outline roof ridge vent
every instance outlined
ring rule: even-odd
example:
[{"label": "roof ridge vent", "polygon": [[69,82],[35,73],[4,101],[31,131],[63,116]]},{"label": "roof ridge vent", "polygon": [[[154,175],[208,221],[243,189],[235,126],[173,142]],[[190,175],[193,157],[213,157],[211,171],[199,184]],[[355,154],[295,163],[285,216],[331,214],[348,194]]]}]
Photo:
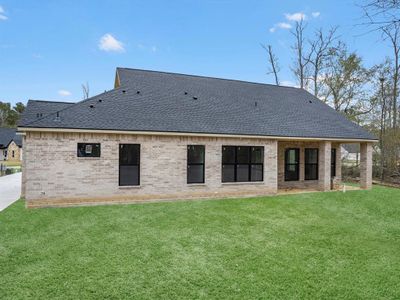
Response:
[{"label": "roof ridge vent", "polygon": [[92,104],[88,107],[92,108],[96,107]]},{"label": "roof ridge vent", "polygon": [[193,97],[192,96],[193,100],[197,100],[199,98],[194,96]]},{"label": "roof ridge vent", "polygon": [[122,90],[122,94],[123,92],[125,95],[126,91],[127,90]]},{"label": "roof ridge vent", "polygon": [[102,99],[98,99],[98,101],[100,104],[103,100]]},{"label": "roof ridge vent", "polygon": [[139,90],[135,93],[140,94],[141,92]]}]

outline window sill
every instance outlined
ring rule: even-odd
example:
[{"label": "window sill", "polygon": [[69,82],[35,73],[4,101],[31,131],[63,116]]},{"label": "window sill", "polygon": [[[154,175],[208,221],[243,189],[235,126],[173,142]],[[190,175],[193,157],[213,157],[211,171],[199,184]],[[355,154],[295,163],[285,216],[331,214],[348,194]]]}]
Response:
[{"label": "window sill", "polygon": [[141,187],[141,185],[136,185],[132,186],[118,186],[119,189],[140,189]]},{"label": "window sill", "polygon": [[253,182],[225,182],[221,183],[222,186],[237,185],[263,185],[266,183],[263,181],[257,181]]},{"label": "window sill", "polygon": [[98,157],[77,157],[78,160],[99,160],[102,158]]},{"label": "window sill", "polygon": [[207,186],[206,185],[205,183],[187,183],[187,186],[190,187]]}]

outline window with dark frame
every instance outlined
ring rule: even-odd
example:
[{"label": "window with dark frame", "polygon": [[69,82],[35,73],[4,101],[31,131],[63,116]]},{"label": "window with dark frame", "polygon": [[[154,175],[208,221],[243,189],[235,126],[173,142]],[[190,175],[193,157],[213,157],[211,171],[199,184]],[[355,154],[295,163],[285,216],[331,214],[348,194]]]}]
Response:
[{"label": "window with dark frame", "polygon": [[285,181],[298,181],[299,179],[299,148],[290,148],[285,150]]},{"label": "window with dark frame", "polygon": [[252,182],[263,181],[264,152],[264,146],[222,146],[222,182]]},{"label": "window with dark frame", "polygon": [[305,151],[305,180],[318,180],[318,148],[306,148]]},{"label": "window with dark frame", "polygon": [[187,184],[200,183],[205,183],[205,145],[188,145],[187,148]]},{"label": "window with dark frame", "polygon": [[119,144],[119,186],[136,186],[140,185],[140,144]]},{"label": "window with dark frame", "polygon": [[336,175],[336,148],[332,148],[331,151],[331,177],[335,177]]},{"label": "window with dark frame", "polygon": [[80,157],[100,157],[100,143],[78,143],[77,146],[77,156]]}]

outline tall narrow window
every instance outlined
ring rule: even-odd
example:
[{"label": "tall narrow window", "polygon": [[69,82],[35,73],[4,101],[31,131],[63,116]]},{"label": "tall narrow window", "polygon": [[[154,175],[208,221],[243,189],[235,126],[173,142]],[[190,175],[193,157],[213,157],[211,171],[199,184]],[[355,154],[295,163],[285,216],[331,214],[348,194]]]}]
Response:
[{"label": "tall narrow window", "polygon": [[306,148],[305,151],[305,180],[318,180],[318,149],[316,148]]},{"label": "tall narrow window", "polygon": [[205,146],[201,145],[187,145],[187,184],[196,183],[205,183],[205,178],[204,174],[205,172]]},{"label": "tall narrow window", "polygon": [[299,179],[299,149],[297,148],[293,148],[289,149],[286,149],[285,154],[285,181],[298,181]]},{"label": "tall narrow window", "polygon": [[332,148],[331,151],[331,177],[335,177],[336,175],[336,148]]},{"label": "tall narrow window", "polygon": [[222,146],[222,182],[240,182],[259,181],[263,181],[263,171],[264,151],[264,147],[260,146]]},{"label": "tall narrow window", "polygon": [[119,186],[134,186],[140,184],[140,144],[120,144],[119,149]]}]

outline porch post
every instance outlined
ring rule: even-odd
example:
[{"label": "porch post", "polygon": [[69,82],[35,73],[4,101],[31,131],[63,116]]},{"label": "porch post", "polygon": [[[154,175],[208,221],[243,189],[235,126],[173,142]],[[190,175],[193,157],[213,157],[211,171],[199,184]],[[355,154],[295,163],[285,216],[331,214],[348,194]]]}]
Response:
[{"label": "porch post", "polygon": [[266,185],[270,188],[272,193],[277,193],[278,191],[278,142],[279,141],[275,140],[270,142],[266,149],[265,157],[264,162],[264,178],[265,176],[264,181]]},{"label": "porch post", "polygon": [[26,135],[25,135],[23,136],[22,137],[22,147],[21,152],[23,148],[24,153],[22,153],[22,157],[21,166],[22,167],[21,172],[22,170],[21,179],[21,197],[24,198],[25,198],[26,192],[26,154]]},{"label": "porch post", "polygon": [[327,141],[322,141],[324,142],[320,142],[319,149],[319,189],[322,191],[327,191],[331,190],[331,142]]},{"label": "porch post", "polygon": [[370,189],[372,186],[372,144],[370,143],[364,142],[366,143],[360,143],[360,185],[362,189]]},{"label": "porch post", "polygon": [[333,143],[332,145],[332,149],[335,148],[336,150],[336,155],[335,159],[336,163],[335,172],[336,175],[335,176],[336,183],[340,183],[342,179],[341,173],[341,167],[342,169],[341,162],[342,154],[341,152],[342,148],[342,144],[338,143]]}]

